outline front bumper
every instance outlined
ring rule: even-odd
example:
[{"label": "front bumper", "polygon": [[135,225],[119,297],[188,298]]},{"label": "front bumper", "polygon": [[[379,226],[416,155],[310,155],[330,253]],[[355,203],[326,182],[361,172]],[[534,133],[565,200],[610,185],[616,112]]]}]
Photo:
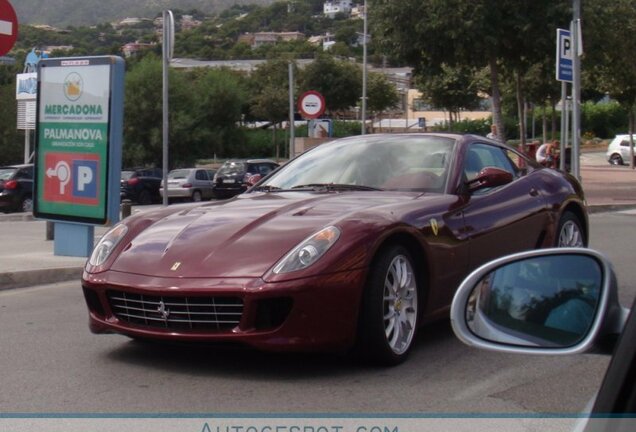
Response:
[{"label": "front bumper", "polygon": [[[89,313],[89,326],[93,333],[117,333],[135,337],[170,341],[233,342],[245,344],[260,349],[274,351],[343,351],[354,343],[365,270],[360,269],[351,271],[313,277],[278,283],[267,283],[259,278],[202,279],[196,278],[162,278],[109,271],[97,274],[84,273],[82,282]],[[158,310],[175,298],[239,298],[242,302],[242,311],[237,325],[225,328],[203,330],[181,325],[178,329],[168,323],[155,322],[148,325],[142,322],[130,322],[119,312],[113,312],[112,291],[129,293],[134,296],[142,295],[155,300],[162,299]]]}]

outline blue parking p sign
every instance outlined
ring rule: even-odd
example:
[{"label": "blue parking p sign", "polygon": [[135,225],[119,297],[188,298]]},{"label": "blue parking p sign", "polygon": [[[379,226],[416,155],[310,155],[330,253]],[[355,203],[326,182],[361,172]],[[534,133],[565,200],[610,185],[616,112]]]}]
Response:
[{"label": "blue parking p sign", "polygon": [[557,35],[556,68],[556,78],[558,81],[573,82],[573,48],[570,31],[563,29],[557,29]]}]

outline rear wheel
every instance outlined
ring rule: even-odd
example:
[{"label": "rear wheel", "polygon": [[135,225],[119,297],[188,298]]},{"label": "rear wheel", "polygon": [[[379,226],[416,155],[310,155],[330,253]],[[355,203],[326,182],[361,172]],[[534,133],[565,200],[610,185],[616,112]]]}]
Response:
[{"label": "rear wheel", "polygon": [[417,327],[418,311],[418,285],[412,259],[409,253],[404,247],[395,245],[382,251],[375,261],[370,271],[362,302],[359,326],[358,343],[358,349],[363,358],[377,364],[388,365],[398,364],[405,360],[408,355],[414,339]]},{"label": "rear wheel", "polygon": [[582,225],[578,217],[573,212],[566,211],[562,216],[558,226],[556,242],[555,247],[585,247],[587,243]]},{"label": "rear wheel", "polygon": [[27,196],[22,199],[20,208],[22,212],[31,212],[33,208],[33,204],[32,197],[28,196]]},{"label": "rear wheel", "polygon": [[615,154],[611,155],[609,162],[612,165],[623,165],[623,161],[622,157],[618,154]]},{"label": "rear wheel", "polygon": [[200,191],[199,190],[195,190],[192,194],[192,201],[194,202],[198,202],[202,201],[202,195]]}]

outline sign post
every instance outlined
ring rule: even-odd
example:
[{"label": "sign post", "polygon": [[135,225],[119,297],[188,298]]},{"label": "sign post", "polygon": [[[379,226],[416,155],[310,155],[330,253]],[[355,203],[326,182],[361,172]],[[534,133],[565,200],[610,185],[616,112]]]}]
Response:
[{"label": "sign post", "polygon": [[123,125],[123,91],[124,62],[118,56],[42,59],[38,66],[38,86],[34,191],[34,217],[60,222],[55,224],[55,240],[54,251],[56,255],[89,256],[93,247],[94,225],[107,225],[119,221],[119,187],[121,164]]},{"label": "sign post", "polygon": [[557,80],[571,83],[573,79],[573,48],[571,38],[571,34],[569,30],[561,29],[557,29],[557,37],[556,44],[557,48],[556,57],[556,78]]},{"label": "sign post", "polygon": [[[565,155],[567,144],[569,140],[569,134],[568,127],[570,111],[567,99],[567,87],[568,83],[572,83],[573,77],[573,49],[570,30],[557,29],[556,48],[556,79],[562,82],[561,101],[562,101],[561,116],[561,127],[560,154]],[[560,157],[560,169],[565,171],[566,165],[566,157]]]},{"label": "sign post", "polygon": [[18,23],[16,14],[11,4],[6,0],[0,0],[0,56],[3,56],[11,50],[17,38],[18,32]]}]

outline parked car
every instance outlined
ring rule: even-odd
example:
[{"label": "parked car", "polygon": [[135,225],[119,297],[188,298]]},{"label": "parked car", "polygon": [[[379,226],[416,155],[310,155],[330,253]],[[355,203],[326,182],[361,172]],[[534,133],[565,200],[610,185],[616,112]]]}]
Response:
[{"label": "parked car", "polygon": [[295,158],[233,200],[156,209],[126,218],[103,236],[86,265],[82,282],[89,313],[90,329],[96,333],[119,333],[137,338],[169,340],[233,342],[269,350],[315,350],[346,351],[352,348],[377,363],[394,364],[403,361],[410,351],[418,326],[447,314],[456,287],[471,270],[494,258],[518,251],[557,246],[587,246],[588,220],[581,184],[570,174],[544,168],[514,149],[479,136],[447,134],[377,134],[347,138],[323,144]]},{"label": "parked car", "polygon": [[[483,266],[468,276],[457,291],[451,307],[451,320],[454,331],[460,340],[471,346],[507,353],[550,355],[564,355],[590,352],[613,355],[604,379],[593,403],[588,419],[576,428],[580,431],[633,431],[636,408],[636,387],[633,382],[636,371],[636,316],[633,312],[636,302],[632,306],[632,312],[618,303],[617,280],[610,261],[600,253],[593,250],[580,248],[562,248],[524,252],[500,258]],[[632,414],[625,417],[619,414]]]},{"label": "parked car", "polygon": [[231,197],[246,191],[250,185],[248,182],[251,176],[256,175],[264,177],[274,170],[279,166],[276,162],[268,159],[249,159],[245,160],[228,160],[220,167],[215,176],[214,181],[214,193],[217,198],[226,198]]},{"label": "parked car", "polygon": [[[168,173],[168,199],[187,199],[196,202],[210,199],[214,196],[213,189],[213,180],[216,171],[211,169],[197,168],[174,169]],[[164,197],[165,191],[162,183],[159,190],[161,197]]]},{"label": "parked car", "polygon": [[[629,163],[630,155],[630,134],[624,134],[622,135],[617,135],[610,143],[607,150],[606,155],[608,162],[613,165],[623,165]],[[636,136],[634,139],[636,140]]]},{"label": "parked car", "polygon": [[33,164],[16,165],[0,167],[0,211],[5,212],[17,211],[28,212],[32,211],[33,202],[32,198],[33,184]]},{"label": "parked car", "polygon": [[160,201],[159,189],[162,181],[162,170],[159,168],[137,168],[133,169],[126,169],[121,171],[121,189],[120,196],[122,200],[127,199],[140,204],[145,205]]}]

